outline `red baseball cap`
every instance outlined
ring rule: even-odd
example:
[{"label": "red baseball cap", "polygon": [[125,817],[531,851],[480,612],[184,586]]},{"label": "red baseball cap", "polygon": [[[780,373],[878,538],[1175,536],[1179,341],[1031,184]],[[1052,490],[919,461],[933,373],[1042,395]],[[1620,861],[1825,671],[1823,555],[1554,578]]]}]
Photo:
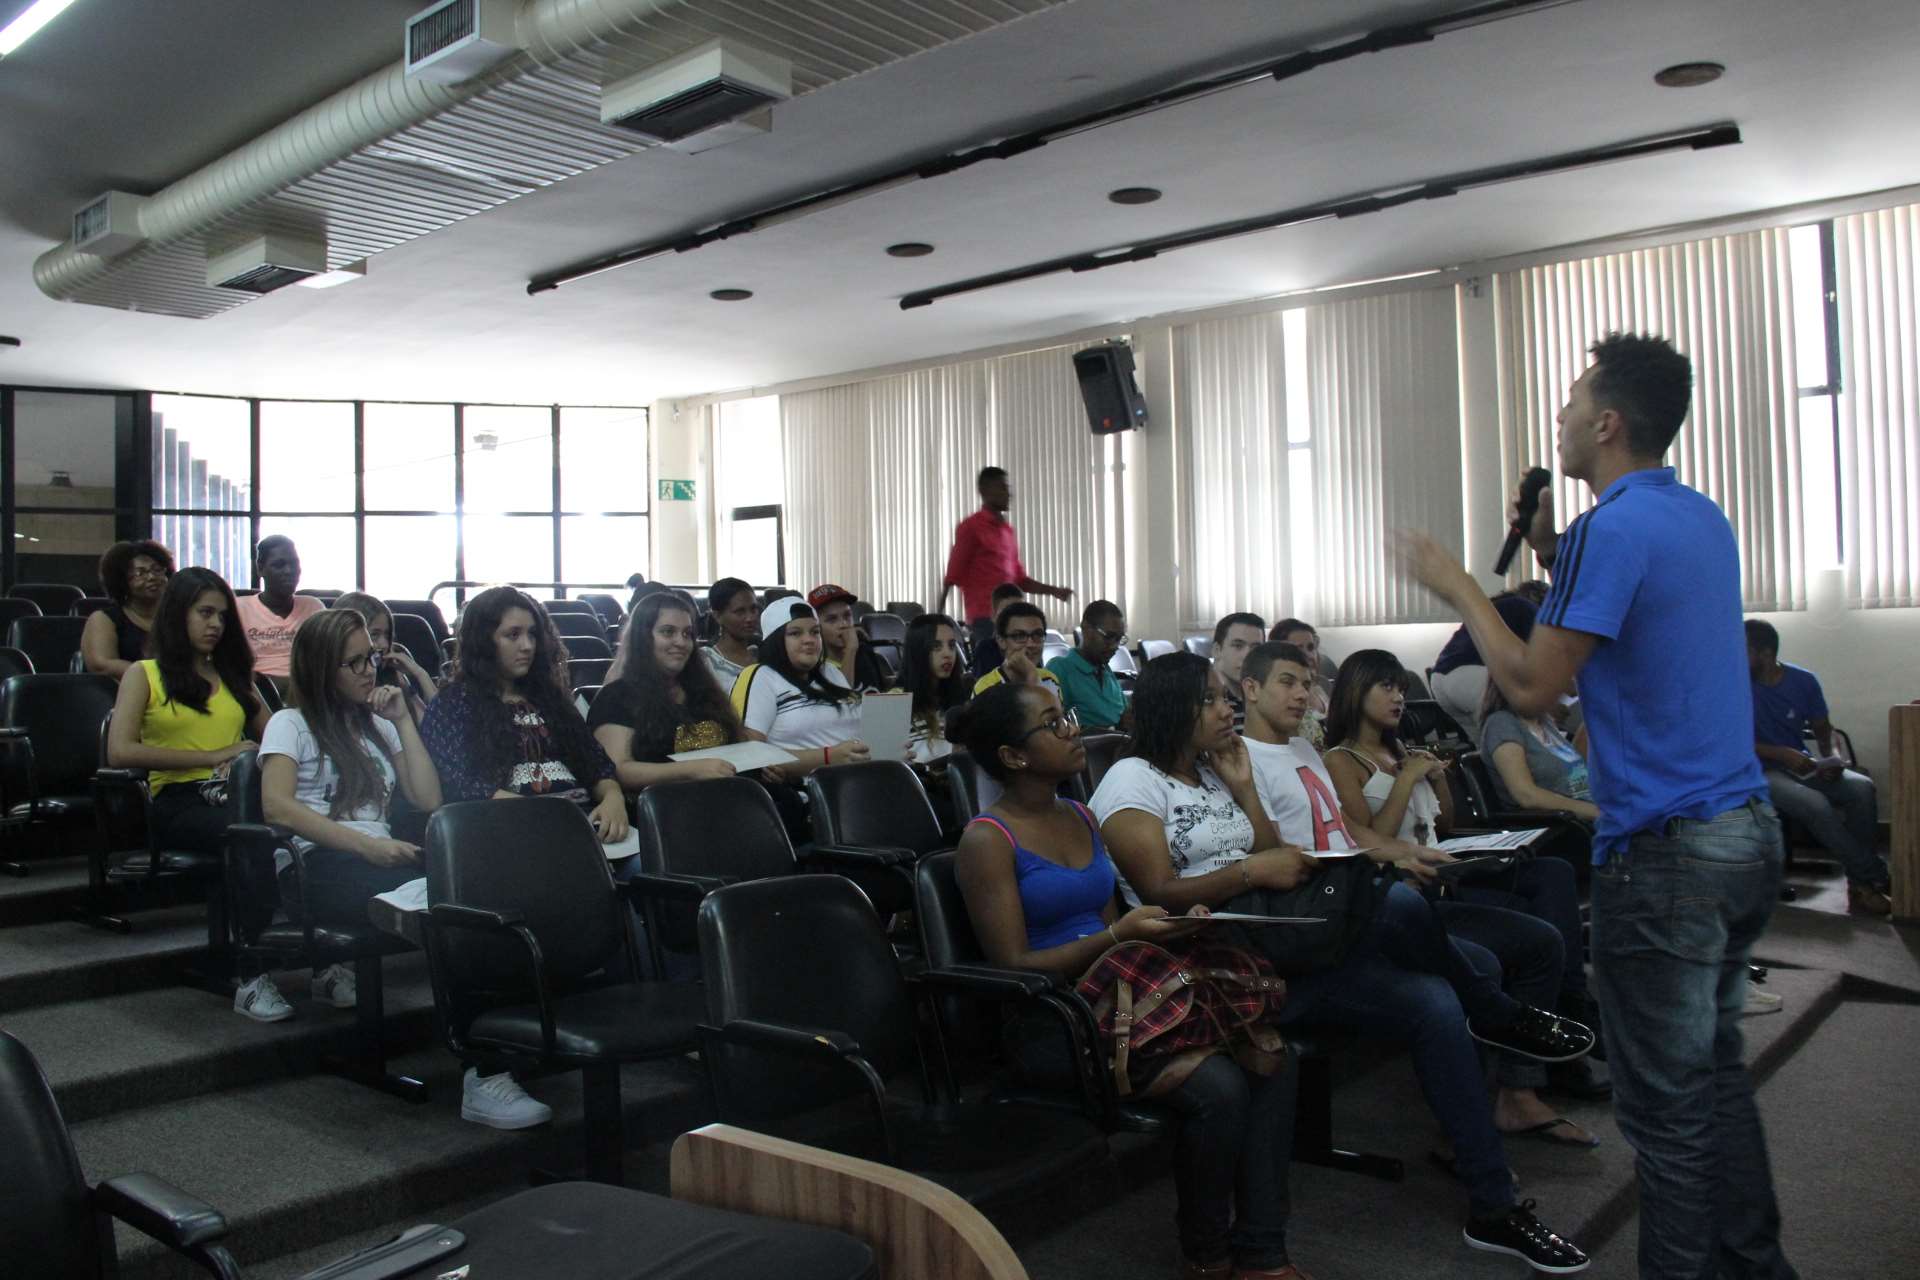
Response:
[{"label": "red baseball cap", "polygon": [[842,601],[853,603],[858,602],[855,594],[843,587],[833,584],[823,584],[816,587],[808,593],[807,602],[817,611],[822,610],[832,604]]}]

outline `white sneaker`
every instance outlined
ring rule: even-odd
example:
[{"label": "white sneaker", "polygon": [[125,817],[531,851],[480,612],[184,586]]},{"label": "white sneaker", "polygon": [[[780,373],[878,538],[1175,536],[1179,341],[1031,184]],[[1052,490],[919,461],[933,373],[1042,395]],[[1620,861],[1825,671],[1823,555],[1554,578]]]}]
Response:
[{"label": "white sneaker", "polygon": [[312,980],[311,993],[313,1000],[342,1009],[355,1008],[357,997],[356,978],[353,970],[345,963],[335,963],[320,971],[315,972]]},{"label": "white sneaker", "polygon": [[1781,1012],[1784,997],[1768,991],[1750,981],[1746,990],[1743,1013],[1749,1016],[1754,1016]]},{"label": "white sneaker", "polygon": [[294,1010],[281,994],[268,975],[263,974],[238,987],[233,1004],[234,1011],[259,1022],[277,1022],[293,1017]]},{"label": "white sneaker", "polygon": [[550,1107],[530,1097],[507,1072],[481,1078],[475,1069],[469,1067],[464,1076],[461,1114],[463,1119],[498,1129],[509,1130],[528,1128],[548,1123],[553,1115]]}]

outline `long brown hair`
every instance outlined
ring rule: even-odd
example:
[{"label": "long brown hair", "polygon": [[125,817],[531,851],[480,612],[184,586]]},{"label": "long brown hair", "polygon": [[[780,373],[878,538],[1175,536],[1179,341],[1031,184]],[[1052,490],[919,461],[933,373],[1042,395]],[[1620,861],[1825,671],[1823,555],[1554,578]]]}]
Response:
[{"label": "long brown hair", "polygon": [[217,675],[250,722],[260,705],[253,682],[254,660],[231,588],[221,576],[206,568],[192,566],[175,574],[164,589],[148,638],[148,652],[157,663],[167,700],[207,715],[209,700],[217,690],[199,673],[194,652],[186,631],[187,615],[202,594],[215,591],[222,595],[226,611],[222,633],[210,656]]},{"label": "long brown hair", "polygon": [[356,610],[335,608],[310,617],[295,633],[291,656],[292,705],[303,714],[308,729],[323,755],[330,761],[340,780],[329,802],[328,818],[338,820],[375,805],[384,813],[391,795],[388,779],[372,752],[388,753],[385,741],[377,730],[368,704],[351,702],[342,697],[334,681],[352,636],[366,631],[365,619]]}]

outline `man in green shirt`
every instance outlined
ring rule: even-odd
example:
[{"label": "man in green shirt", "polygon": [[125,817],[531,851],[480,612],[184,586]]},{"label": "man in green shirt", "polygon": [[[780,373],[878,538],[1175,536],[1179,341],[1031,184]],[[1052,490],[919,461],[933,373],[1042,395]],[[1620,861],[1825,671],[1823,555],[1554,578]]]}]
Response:
[{"label": "man in green shirt", "polygon": [[1047,669],[1058,679],[1064,709],[1074,712],[1084,729],[1116,729],[1131,733],[1132,724],[1131,707],[1108,663],[1126,638],[1126,623],[1120,608],[1110,601],[1097,600],[1088,605],[1081,619],[1081,640],[1078,648],[1047,663]]}]

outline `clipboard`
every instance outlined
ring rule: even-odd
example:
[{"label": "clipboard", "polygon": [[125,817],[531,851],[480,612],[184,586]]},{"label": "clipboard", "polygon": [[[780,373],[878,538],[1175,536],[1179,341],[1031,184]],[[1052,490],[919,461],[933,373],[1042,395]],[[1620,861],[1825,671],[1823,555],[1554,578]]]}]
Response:
[{"label": "clipboard", "polygon": [[872,760],[907,761],[911,756],[909,740],[911,735],[912,694],[903,692],[888,693],[867,693],[861,698],[858,737],[867,744]]}]

